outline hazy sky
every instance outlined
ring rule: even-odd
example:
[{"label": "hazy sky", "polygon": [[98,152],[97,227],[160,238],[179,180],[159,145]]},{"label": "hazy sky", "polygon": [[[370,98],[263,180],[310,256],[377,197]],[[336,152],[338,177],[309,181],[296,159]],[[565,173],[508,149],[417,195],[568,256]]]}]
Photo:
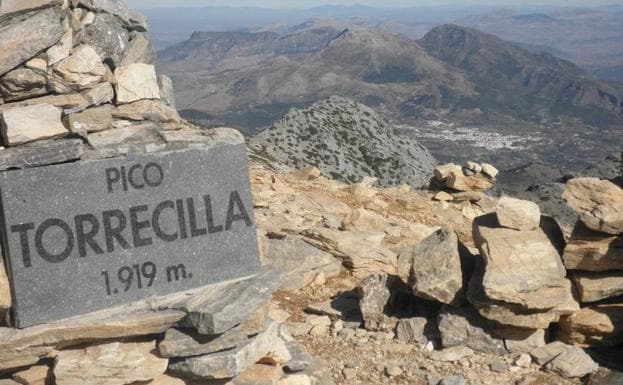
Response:
[{"label": "hazy sky", "polygon": [[570,6],[595,6],[611,4],[619,4],[623,5],[623,0],[502,0],[360,0],[356,1],[340,0],[264,0],[260,1],[256,0],[125,0],[132,8],[146,8],[167,6],[168,7],[223,6],[252,6],[270,8],[308,8],[326,4],[336,4],[343,5],[362,4],[374,6],[397,7],[424,6],[437,5],[467,5],[471,4],[490,5],[497,5],[501,7],[511,7],[525,5],[547,5]]}]

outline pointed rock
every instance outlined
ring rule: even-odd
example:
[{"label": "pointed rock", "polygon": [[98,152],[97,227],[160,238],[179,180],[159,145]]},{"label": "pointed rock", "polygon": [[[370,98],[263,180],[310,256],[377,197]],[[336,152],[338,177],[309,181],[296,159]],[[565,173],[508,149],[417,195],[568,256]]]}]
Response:
[{"label": "pointed rock", "polygon": [[397,320],[391,318],[384,313],[392,294],[390,290],[391,282],[387,281],[391,278],[386,274],[374,274],[364,279],[358,286],[357,291],[360,297],[359,305],[364,321],[366,330],[375,331],[389,331],[393,330],[396,324]]},{"label": "pointed rock", "polygon": [[113,15],[104,13],[97,13],[93,21],[81,31],[80,38],[81,42],[93,47],[102,60],[115,68],[121,65],[124,56],[129,46],[129,33],[121,20]]},{"label": "pointed rock", "polygon": [[25,370],[13,374],[13,379],[21,384],[28,385],[45,385],[48,383],[49,373],[49,368],[44,365],[36,365],[38,366],[33,366]]},{"label": "pointed rock", "polygon": [[[134,33],[131,38],[129,45],[120,64],[122,66],[128,65],[134,63],[153,64],[156,60],[156,55],[147,34],[143,33]],[[161,91],[163,88],[163,82],[161,81],[160,85]],[[162,74],[158,80],[162,80],[162,76],[167,76]],[[170,88],[171,92],[172,88]]]},{"label": "pointed rock", "polygon": [[398,257],[398,272],[401,279],[412,289],[414,294],[419,297],[447,304],[459,304],[464,300],[463,293],[463,276],[459,251],[459,245],[456,233],[448,228],[442,228],[417,244],[402,251]]}]

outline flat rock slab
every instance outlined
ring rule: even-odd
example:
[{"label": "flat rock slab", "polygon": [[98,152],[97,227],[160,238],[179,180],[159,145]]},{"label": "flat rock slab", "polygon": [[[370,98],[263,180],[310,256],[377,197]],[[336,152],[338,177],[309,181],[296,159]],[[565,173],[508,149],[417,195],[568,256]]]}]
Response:
[{"label": "flat rock slab", "polygon": [[623,270],[623,237],[596,232],[589,229],[579,222],[575,227],[564,251],[563,257],[565,268],[573,270],[580,270],[598,272],[603,272],[613,270]]},{"label": "flat rock slab", "polygon": [[608,272],[600,273],[578,272],[573,275],[573,279],[580,297],[581,302],[587,303],[590,302],[596,302],[608,298],[623,295],[623,272]]},{"label": "flat rock slab", "polygon": [[496,228],[497,221],[494,215],[487,215],[477,219],[474,223],[474,239],[483,257],[485,269],[482,285],[488,298],[499,301],[520,305],[528,309],[550,309],[556,306],[570,295],[565,277],[566,271],[562,263],[560,256],[548,237],[541,229],[529,231],[519,231],[503,228]]},{"label": "flat rock slab", "polygon": [[190,329],[170,329],[166,332],[164,340],[158,345],[160,355],[164,357],[186,357],[203,355],[220,351],[232,349],[246,340],[248,336],[241,328],[237,327],[220,335],[202,335]]},{"label": "flat rock slab", "polygon": [[558,339],[564,342],[582,347],[600,347],[617,346],[623,342],[623,304],[611,304],[607,305],[598,305],[583,308],[572,315],[561,318]]},{"label": "flat rock slab", "polygon": [[[12,16],[7,25],[3,25],[0,29],[0,52],[2,52],[2,60],[0,60],[0,76],[55,44],[59,41],[64,32],[63,24],[64,12],[57,8],[49,8],[26,15]],[[2,5],[4,8],[4,0]]]},{"label": "flat rock slab", "polygon": [[178,151],[158,152],[126,158],[88,161],[31,169],[3,172],[0,176],[4,214],[4,246],[7,269],[13,292],[15,326],[23,327],[86,313],[156,295],[161,295],[255,274],[260,271],[245,146],[241,144],[188,148]]},{"label": "flat rock slab", "polygon": [[81,158],[84,152],[84,143],[79,139],[62,139],[50,141],[41,141],[29,146],[21,146],[10,148],[6,148],[0,152],[0,170],[17,169],[29,168],[66,162],[79,159]]},{"label": "flat rock slab", "polygon": [[161,358],[154,354],[155,341],[140,343],[124,343],[116,342],[88,347],[83,349],[64,350],[59,352],[55,361],[54,373],[56,385],[122,385],[131,383],[148,381],[163,374],[167,369],[168,359]]},{"label": "flat rock slab", "polygon": [[285,343],[280,337],[280,328],[285,326],[276,323],[272,323],[266,331],[256,336],[249,339],[233,349],[211,354],[183,359],[171,363],[169,369],[172,373],[193,378],[210,379],[221,379],[232,378],[238,375],[250,367],[262,358],[269,355],[282,363],[289,361],[291,357]]},{"label": "flat rock slab", "polygon": [[253,318],[257,312],[268,306],[273,294],[280,286],[282,274],[274,270],[269,269],[251,278],[221,285],[207,287],[192,298],[184,298],[178,303],[173,303],[167,307],[179,309],[187,313],[187,321],[198,333],[211,335],[223,333]]}]

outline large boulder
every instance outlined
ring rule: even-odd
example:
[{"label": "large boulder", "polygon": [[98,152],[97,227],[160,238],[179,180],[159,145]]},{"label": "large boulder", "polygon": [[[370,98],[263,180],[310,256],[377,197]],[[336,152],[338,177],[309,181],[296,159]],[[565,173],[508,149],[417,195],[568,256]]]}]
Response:
[{"label": "large boulder", "polygon": [[616,235],[623,233],[623,189],[611,182],[594,178],[577,178],[568,181],[566,188],[562,196],[566,202],[579,216],[581,221],[589,228],[593,230],[609,234]]},{"label": "large boulder", "polygon": [[414,294],[419,297],[447,304],[460,304],[463,300],[463,275],[461,267],[461,258],[459,252],[459,242],[456,233],[448,228],[442,228],[414,246],[405,248],[398,256],[398,273],[402,280],[412,289]]}]

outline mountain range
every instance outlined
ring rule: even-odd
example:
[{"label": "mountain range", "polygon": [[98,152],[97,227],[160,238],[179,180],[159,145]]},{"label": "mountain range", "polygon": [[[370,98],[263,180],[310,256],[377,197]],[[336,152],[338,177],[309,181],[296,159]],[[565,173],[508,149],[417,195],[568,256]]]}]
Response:
[{"label": "mountain range", "polygon": [[[186,41],[163,50],[159,55],[161,69],[173,77],[181,114],[194,122],[208,126],[227,124],[239,128],[251,135],[260,132],[282,117],[292,108],[302,108],[335,95],[347,97],[371,107],[409,134],[420,138],[425,130],[429,138],[423,141],[438,159],[444,160],[448,151],[448,138],[435,135],[441,123],[473,128],[486,133],[481,139],[454,142],[453,152],[466,157],[474,155],[516,167],[526,161],[556,161],[567,167],[581,159],[596,160],[604,156],[590,155],[597,148],[603,148],[606,153],[615,152],[621,144],[621,97],[616,86],[592,77],[572,63],[547,53],[537,53],[478,30],[451,24],[433,28],[420,41],[372,28],[353,25],[341,30],[337,24],[317,21],[298,25],[286,32],[196,32]],[[500,151],[490,151],[490,133],[510,135]],[[524,148],[529,144],[534,149],[517,155],[516,148]],[[570,154],[566,157],[553,156],[562,147]]]}]

